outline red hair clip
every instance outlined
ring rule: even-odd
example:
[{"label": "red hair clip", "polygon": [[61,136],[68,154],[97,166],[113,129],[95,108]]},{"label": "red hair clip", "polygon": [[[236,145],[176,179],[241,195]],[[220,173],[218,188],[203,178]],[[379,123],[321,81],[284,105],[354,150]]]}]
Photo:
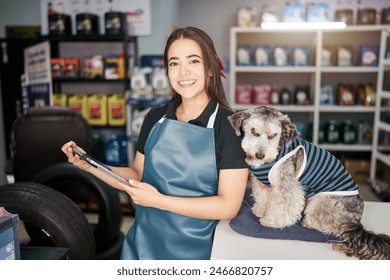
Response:
[{"label": "red hair clip", "polygon": [[224,75],[223,71],[225,68],[221,61],[219,57],[217,55],[217,58],[220,70],[220,76],[221,76],[226,79],[227,78],[225,74]]}]

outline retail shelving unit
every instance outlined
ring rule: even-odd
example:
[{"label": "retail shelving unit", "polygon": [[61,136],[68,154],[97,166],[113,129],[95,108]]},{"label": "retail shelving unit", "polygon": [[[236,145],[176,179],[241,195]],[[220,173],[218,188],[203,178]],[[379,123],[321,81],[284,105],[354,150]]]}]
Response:
[{"label": "retail shelving unit", "polygon": [[[77,77],[73,78],[53,78],[53,89],[54,93],[78,94],[83,93],[103,93],[111,94],[122,93],[126,94],[131,87],[130,76],[132,66],[136,65],[138,56],[138,41],[136,36],[120,35],[75,35],[71,36],[46,36],[41,39],[50,41],[51,48],[51,57],[66,57],[79,58],[81,62],[85,57],[89,57],[96,54],[104,55],[123,52],[125,77],[117,79],[108,79],[104,77],[94,78]],[[127,111],[126,113],[126,124],[121,126],[93,126],[93,130],[99,134],[103,134],[107,136],[114,133],[123,134],[128,138],[130,134],[128,130],[130,127],[128,123],[131,120]],[[127,151],[128,157],[132,155],[133,143],[128,140],[129,145]],[[125,107],[132,106],[126,102]],[[133,159],[128,158],[129,162]]]},{"label": "retail shelving unit", "polygon": [[386,57],[385,53],[390,43],[390,26],[388,26],[382,33],[380,57],[381,57],[380,66],[381,71],[378,75],[378,86],[375,115],[373,145],[370,170],[370,180],[375,181],[378,175],[377,170],[378,160],[390,167],[389,142],[380,138],[390,134],[390,123],[385,121],[385,117],[390,118],[390,91],[389,87],[390,83],[390,59]]},{"label": "retail shelving unit", "polygon": [[[236,110],[242,110],[259,106],[252,104],[237,104],[236,99],[236,85],[241,84],[269,84],[280,88],[286,86],[292,93],[295,85],[310,85],[310,104],[301,106],[293,105],[270,105],[289,115],[294,122],[313,123],[312,143],[319,144],[320,125],[331,119],[341,120],[350,119],[357,127],[359,119],[373,123],[376,108],[372,106],[352,105],[345,106],[335,105],[321,105],[321,87],[325,85],[332,85],[334,97],[335,95],[337,84],[342,83],[358,84],[363,83],[377,84],[382,70],[382,65],[370,67],[362,66],[350,66],[346,67],[334,66],[322,66],[322,53],[325,46],[334,49],[340,46],[349,45],[353,46],[357,56],[358,47],[363,44],[372,45],[380,45],[382,52],[385,44],[382,34],[385,27],[381,25],[374,25],[370,26],[354,26],[339,30],[264,30],[259,27],[250,28],[232,27],[230,31],[230,69],[229,100],[232,107]],[[243,66],[237,65],[237,48],[241,45],[248,45],[252,47],[259,45],[266,45],[272,47],[280,46],[293,47],[304,47],[311,50],[311,63],[307,66]],[[373,148],[372,142],[363,144],[321,144],[325,149],[337,151],[370,152]],[[353,63],[357,60],[355,56]]]}]

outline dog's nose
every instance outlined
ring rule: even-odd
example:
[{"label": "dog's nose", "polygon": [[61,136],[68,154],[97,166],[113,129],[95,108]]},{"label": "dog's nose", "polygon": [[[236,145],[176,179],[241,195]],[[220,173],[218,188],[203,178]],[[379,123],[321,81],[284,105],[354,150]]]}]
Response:
[{"label": "dog's nose", "polygon": [[265,154],[261,152],[257,152],[255,155],[257,159],[263,159],[265,156]]}]

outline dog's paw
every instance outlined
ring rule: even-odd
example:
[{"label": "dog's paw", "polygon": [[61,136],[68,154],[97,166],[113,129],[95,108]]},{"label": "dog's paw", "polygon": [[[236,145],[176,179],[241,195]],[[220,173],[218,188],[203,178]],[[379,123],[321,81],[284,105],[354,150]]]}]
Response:
[{"label": "dog's paw", "polygon": [[300,216],[292,215],[275,215],[275,213],[273,213],[271,217],[271,215],[265,215],[261,218],[260,219],[260,223],[264,226],[275,228],[283,228],[291,226],[298,222],[300,220]]}]

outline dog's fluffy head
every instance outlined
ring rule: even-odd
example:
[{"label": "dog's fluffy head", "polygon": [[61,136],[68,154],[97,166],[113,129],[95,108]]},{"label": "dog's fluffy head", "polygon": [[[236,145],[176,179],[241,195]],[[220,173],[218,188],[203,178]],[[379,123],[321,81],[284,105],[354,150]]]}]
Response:
[{"label": "dog's fluffy head", "polygon": [[293,124],[288,116],[283,114],[272,107],[261,106],[236,113],[227,118],[235,130],[236,134],[240,136],[242,132],[244,136],[241,144],[243,149],[246,154],[246,160],[249,165],[256,167],[275,160],[279,152],[281,145],[285,145],[289,146],[295,137],[299,135],[295,125]]}]

